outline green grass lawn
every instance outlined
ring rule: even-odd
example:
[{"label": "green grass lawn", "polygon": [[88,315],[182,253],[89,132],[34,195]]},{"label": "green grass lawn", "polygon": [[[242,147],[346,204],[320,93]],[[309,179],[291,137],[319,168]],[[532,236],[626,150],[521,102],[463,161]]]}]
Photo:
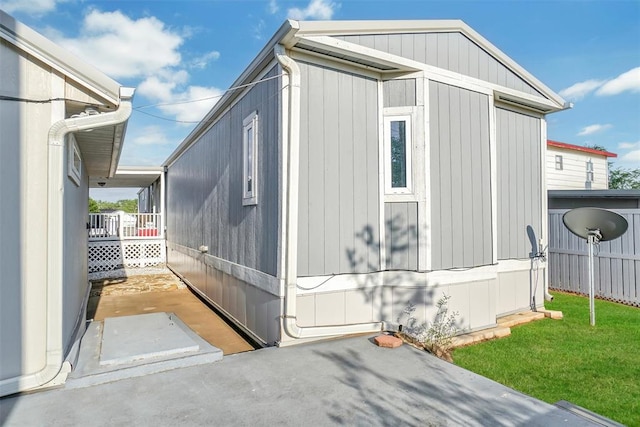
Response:
[{"label": "green grass lawn", "polygon": [[589,299],[584,297],[554,292],[554,302],[545,304],[547,309],[563,311],[564,320],[545,319],[512,328],[512,336],[454,350],[453,358],[456,364],[498,382],[549,403],[565,400],[630,426],[640,426],[640,309],[600,300],[595,300],[596,326],[589,326]]}]

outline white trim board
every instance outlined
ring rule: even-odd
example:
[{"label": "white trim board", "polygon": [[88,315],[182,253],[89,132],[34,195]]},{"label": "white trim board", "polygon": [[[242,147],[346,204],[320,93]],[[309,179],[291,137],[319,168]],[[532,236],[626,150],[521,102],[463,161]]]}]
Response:
[{"label": "white trim board", "polygon": [[332,292],[383,287],[411,288],[461,284],[474,282],[496,280],[498,274],[496,266],[491,265],[461,270],[446,270],[430,272],[400,271],[388,271],[354,274],[329,275],[306,277],[297,277],[297,295],[305,295],[323,292]]},{"label": "white trim board", "polygon": [[175,250],[205,264],[246,283],[278,297],[281,287],[280,279],[257,270],[222,259],[209,254],[204,254],[197,250],[173,243],[168,242],[166,247],[170,250]]}]

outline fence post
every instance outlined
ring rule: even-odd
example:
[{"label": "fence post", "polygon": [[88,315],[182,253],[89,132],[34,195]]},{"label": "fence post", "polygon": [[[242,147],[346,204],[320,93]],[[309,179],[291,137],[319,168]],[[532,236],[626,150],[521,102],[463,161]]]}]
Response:
[{"label": "fence post", "polygon": [[123,236],[124,238],[124,217],[123,219],[124,214],[119,212],[118,212],[117,216],[118,224],[118,237],[122,238]]}]

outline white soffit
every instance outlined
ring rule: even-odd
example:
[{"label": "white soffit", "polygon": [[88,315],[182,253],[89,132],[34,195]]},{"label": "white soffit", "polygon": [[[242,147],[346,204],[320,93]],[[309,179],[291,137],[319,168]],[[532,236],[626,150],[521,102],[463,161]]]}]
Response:
[{"label": "white soffit", "polygon": [[90,177],[89,182],[90,188],[142,188],[147,187],[154,183],[161,175],[164,171],[164,167],[132,166],[120,166],[117,170],[114,176],[110,178],[104,177]]}]

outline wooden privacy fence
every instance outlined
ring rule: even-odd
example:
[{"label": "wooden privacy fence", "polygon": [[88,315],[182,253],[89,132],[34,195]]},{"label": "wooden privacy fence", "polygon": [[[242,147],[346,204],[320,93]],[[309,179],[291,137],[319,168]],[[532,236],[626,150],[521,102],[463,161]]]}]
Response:
[{"label": "wooden privacy fence", "polygon": [[[627,232],[619,238],[611,241],[603,242],[596,246],[594,262],[595,280],[595,294],[600,297],[633,305],[640,306],[640,209],[610,209],[625,217],[629,226]],[[588,294],[588,249],[586,241],[574,235],[564,226],[562,218],[567,209],[549,210],[549,246],[548,251],[549,287],[553,289]]]}]

